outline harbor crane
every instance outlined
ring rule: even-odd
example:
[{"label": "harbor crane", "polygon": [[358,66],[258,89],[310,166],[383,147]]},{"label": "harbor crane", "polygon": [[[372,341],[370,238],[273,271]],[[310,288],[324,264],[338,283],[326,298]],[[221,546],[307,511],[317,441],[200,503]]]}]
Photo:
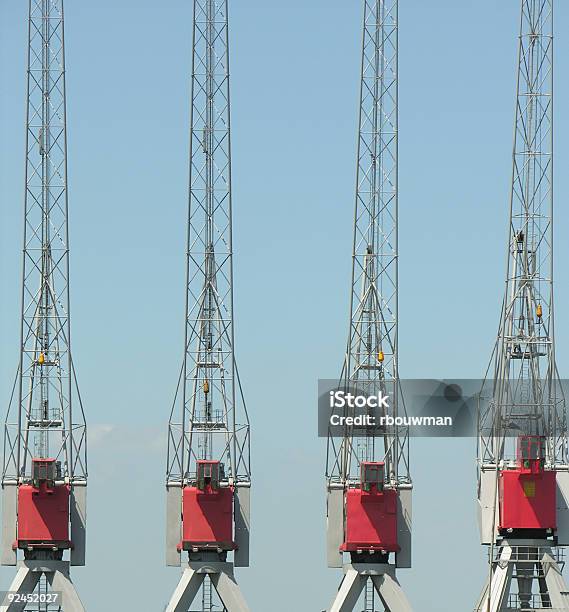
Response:
[{"label": "harbor crane", "polygon": [[85,566],[87,461],[86,452],[86,423],[71,350],[68,205],[65,44],[63,0],[29,0],[24,222],[19,365],[5,424],[2,488],[3,503],[1,557],[2,565],[17,566],[17,573],[0,607],[1,612],[62,610],[66,612],[83,612],[84,608],[70,578],[70,566]]},{"label": "harbor crane", "polygon": [[179,567],[185,557],[183,574],[167,608],[167,612],[187,612],[195,598],[200,611],[248,612],[249,608],[236,582],[234,568],[249,566],[250,496],[251,477],[249,421],[234,354],[233,264],[228,4],[228,0],[194,0],[191,94],[190,143],[190,184],[187,241],[185,326],[183,363],[169,423],[166,489],[167,493],[167,525],[166,548],[167,565]]},{"label": "harbor crane", "polygon": [[554,0],[521,0],[512,174],[507,241],[506,281],[497,339],[480,398],[478,425],[478,513],[481,541],[489,550],[488,578],[475,608],[477,612],[533,611],[546,609],[558,611],[569,610],[569,592],[562,574],[564,547],[569,545],[569,462],[567,454],[567,425],[565,400],[555,360],[553,289],[553,24]]},{"label": "harbor crane", "polygon": [[[363,34],[356,187],[349,328],[346,356],[340,379],[340,388],[357,388],[362,395],[387,395],[391,398],[388,414],[394,417],[406,414],[400,387],[398,363],[398,0],[364,0]],[[365,612],[379,609],[388,612],[406,612],[412,609],[396,575],[396,569],[411,567],[411,506],[412,483],[409,468],[409,429],[405,426],[392,425],[380,434],[345,426],[341,439],[329,434],[327,460],[327,554],[329,567],[343,568],[344,577],[329,612],[352,612],[362,598]]]}]

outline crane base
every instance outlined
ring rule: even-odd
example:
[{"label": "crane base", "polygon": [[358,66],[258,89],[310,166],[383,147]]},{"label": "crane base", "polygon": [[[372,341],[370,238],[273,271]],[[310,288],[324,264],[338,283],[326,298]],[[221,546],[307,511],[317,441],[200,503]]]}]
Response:
[{"label": "crane base", "polygon": [[227,612],[251,612],[235,580],[233,563],[220,561],[190,561],[184,571],[165,612],[187,612],[196,596],[206,576],[208,575],[221,600]]},{"label": "crane base", "polygon": [[328,612],[353,612],[368,580],[372,581],[376,591],[387,612],[411,612],[412,608],[408,600],[395,576],[395,566],[387,564],[381,564],[357,563],[344,565],[344,577],[339,589],[337,595]]},{"label": "crane base", "polygon": [[[67,612],[86,612],[70,578],[69,569],[70,563],[66,561],[40,560],[24,560],[19,562],[16,576],[9,587],[9,591],[24,594],[33,593],[42,576],[44,574],[53,592],[61,592],[61,609]],[[23,602],[13,602],[8,604],[0,605],[0,612],[23,612],[27,604]]]},{"label": "crane base", "polygon": [[[526,612],[545,609],[551,612],[569,611],[569,592],[558,563],[552,550],[552,542],[547,540],[514,540],[510,542],[505,540],[500,543],[497,556],[492,561],[491,576],[484,587],[474,612],[513,612],[519,610]],[[511,588],[517,581],[517,592],[512,592]]]}]

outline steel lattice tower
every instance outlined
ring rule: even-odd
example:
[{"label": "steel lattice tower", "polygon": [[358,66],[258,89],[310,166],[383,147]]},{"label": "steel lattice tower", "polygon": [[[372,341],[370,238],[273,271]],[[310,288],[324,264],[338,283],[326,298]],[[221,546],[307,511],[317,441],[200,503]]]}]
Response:
[{"label": "steel lattice tower", "polygon": [[[350,320],[347,349],[340,384],[343,388],[355,388],[363,395],[389,394],[391,400],[389,415],[394,417],[406,413],[400,390],[398,368],[398,6],[397,0],[365,0],[364,9],[358,151],[352,270]],[[411,486],[407,427],[391,426],[382,438],[347,430],[339,443],[329,435],[327,465],[329,566],[342,566],[338,545],[345,541],[344,526],[349,519],[345,496],[350,489],[361,487],[361,465],[380,462],[384,464],[382,487],[396,491],[400,507],[403,494],[409,521]],[[363,555],[351,553],[353,565],[344,566],[346,575],[331,611],[353,609],[363,590],[365,610],[374,610],[374,585],[386,610],[407,610],[409,604],[395,579],[394,566],[388,563],[389,556],[378,552],[360,565]],[[397,565],[406,566],[402,555]]]},{"label": "steel lattice tower", "polygon": [[[69,565],[84,565],[85,523],[85,499],[87,472],[86,449],[86,425],[71,353],[69,294],[69,249],[64,21],[62,0],[30,0],[29,6],[24,244],[22,286],[21,341],[19,367],[5,427],[3,477],[3,533],[2,564],[16,566],[17,558],[11,543],[16,542],[24,558],[10,590],[43,592],[50,588],[63,591],[65,611],[84,610],[69,578]],[[55,519],[49,517],[56,505],[60,515]],[[69,560],[63,554],[71,549]]]},{"label": "steel lattice tower", "polygon": [[[553,609],[569,610],[567,591],[557,561],[560,552],[554,546],[569,543],[562,527],[560,501],[567,486],[567,428],[565,402],[555,362],[553,303],[553,0],[522,0],[518,60],[518,70],[505,291],[497,340],[489,369],[491,376],[485,383],[480,404],[478,457],[479,473],[478,492],[482,542],[490,546],[489,580],[475,609],[482,611]],[[522,515],[526,500],[532,498],[532,521]],[[510,516],[508,503],[515,503],[521,514],[516,517]],[[510,482],[522,483],[521,496],[511,487]],[[557,507],[557,522],[541,513],[555,512]]]},{"label": "steel lattice tower", "polygon": [[[184,360],[169,425],[167,471],[168,513],[168,565],[180,565],[180,550],[188,550],[189,564],[167,610],[187,611],[201,585],[203,612],[213,610],[212,583],[227,611],[248,609],[234,580],[233,566],[248,565],[249,495],[250,481],[249,440],[249,422],[234,355],[232,218],[228,6],[227,0],[194,0],[191,98],[190,179],[189,215],[187,242],[186,312]],[[229,542],[220,536],[221,528],[214,517],[192,505],[188,496],[197,495],[225,496],[232,524],[225,526],[232,535]],[[199,513],[208,533],[190,534],[188,526]],[[235,550],[233,563],[227,562],[227,552]]]}]

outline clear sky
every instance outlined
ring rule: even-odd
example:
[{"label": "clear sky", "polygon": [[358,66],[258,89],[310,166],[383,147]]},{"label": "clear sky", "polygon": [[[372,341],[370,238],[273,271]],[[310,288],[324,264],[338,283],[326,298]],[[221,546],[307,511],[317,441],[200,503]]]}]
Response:
[{"label": "clear sky", "polygon": [[[182,354],[184,244],[186,223],[191,1],[101,0],[66,3],[73,337],[75,362],[91,428],[88,567],[73,574],[89,612],[123,609],[159,611],[167,601],[180,573],[163,565],[165,430]],[[238,575],[252,610],[316,612],[329,605],[341,573],[326,568],[324,554],[324,442],[316,437],[316,380],[338,375],[346,342],[362,9],[360,0],[291,0],[284,2],[230,1],[232,68],[237,353],[253,428],[253,566]],[[510,176],[519,0],[400,1],[400,182],[401,290],[400,362],[402,377],[481,377],[485,370],[496,331],[503,286],[507,204]],[[485,551],[480,547],[475,522],[475,449],[473,440],[421,440],[412,444],[415,508],[415,567],[399,574],[417,611],[471,610],[485,575]],[[17,362],[24,155],[26,1],[0,3],[0,396],[6,406]],[[558,362],[562,377],[569,377],[569,273],[568,214],[569,102],[569,5],[557,1],[556,46],[556,302]],[[1,568],[0,585],[8,584],[14,570]]]}]

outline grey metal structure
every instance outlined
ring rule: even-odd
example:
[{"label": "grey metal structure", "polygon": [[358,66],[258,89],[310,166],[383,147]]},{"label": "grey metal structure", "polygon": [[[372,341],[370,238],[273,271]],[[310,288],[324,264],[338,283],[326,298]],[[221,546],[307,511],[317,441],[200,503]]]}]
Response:
[{"label": "grey metal structure", "polygon": [[[482,543],[490,547],[489,578],[475,610],[488,612],[549,609],[569,611],[569,599],[558,561],[562,550],[555,547],[569,544],[566,520],[568,489],[567,425],[565,401],[559,380],[555,358],[553,296],[553,0],[521,0],[521,11],[513,156],[513,166],[508,237],[506,286],[497,340],[482,393],[479,411],[478,464],[478,510]],[[535,537],[510,530],[505,538],[498,528],[499,510],[498,480],[500,472],[516,466],[516,447],[520,436],[536,436],[544,440],[544,469],[556,471],[557,489],[557,530],[548,537]]]},{"label": "grey metal structure", "polygon": [[[359,130],[349,332],[346,356],[340,379],[341,386],[357,388],[363,395],[386,394],[391,398],[389,413],[393,417],[405,415],[405,406],[400,392],[398,366],[398,0],[364,0]],[[330,567],[344,567],[345,577],[330,611],[352,611],[362,592],[364,610],[376,610],[376,591],[384,610],[400,612],[411,609],[395,577],[395,567],[410,567],[411,539],[411,480],[409,468],[409,444],[407,427],[391,426],[383,437],[355,433],[347,427],[344,437],[337,440],[329,435],[327,459],[328,512],[328,563]],[[397,490],[401,550],[394,565],[385,555],[371,555],[363,564],[358,556],[345,564],[339,548],[344,539],[345,513],[345,491],[360,485],[359,470],[361,462],[385,462],[385,487]]]},{"label": "grey metal structure", "polygon": [[[516,539],[515,541],[503,540],[498,548],[492,552],[491,577],[485,585],[475,608],[476,612],[524,611],[545,610],[559,612],[569,609],[569,593],[561,572],[564,565],[563,549],[554,548],[552,543],[544,540],[524,540]],[[513,587],[517,582],[517,588]]]},{"label": "grey metal structure", "polygon": [[249,529],[250,453],[249,421],[234,356],[232,210],[229,69],[228,0],[194,0],[191,97],[190,176],[187,260],[184,359],[169,423],[167,468],[167,564],[179,566],[181,562],[182,500],[184,487],[196,485],[198,460],[219,461],[223,468],[220,486],[234,488],[234,552],[202,550],[198,547],[189,551],[189,562],[167,609],[186,611],[202,585],[202,611],[216,610],[216,603],[230,612],[248,610],[234,579],[233,566],[248,566]]},{"label": "grey metal structure", "polygon": [[[84,610],[69,578],[69,565],[85,565],[86,489],[87,479],[86,424],[71,353],[69,294],[69,250],[64,18],[62,0],[29,0],[25,198],[20,361],[5,425],[3,473],[2,565],[19,565],[11,590],[44,592],[51,588],[64,591],[63,611]],[[51,549],[28,546],[22,550],[23,560],[18,561],[17,548],[12,547],[18,536],[18,488],[33,483],[32,459],[51,458],[57,462],[56,484],[70,486],[69,513],[71,550],[66,554],[67,546],[55,546]],[[6,610],[20,610],[24,607],[12,604]]]}]

